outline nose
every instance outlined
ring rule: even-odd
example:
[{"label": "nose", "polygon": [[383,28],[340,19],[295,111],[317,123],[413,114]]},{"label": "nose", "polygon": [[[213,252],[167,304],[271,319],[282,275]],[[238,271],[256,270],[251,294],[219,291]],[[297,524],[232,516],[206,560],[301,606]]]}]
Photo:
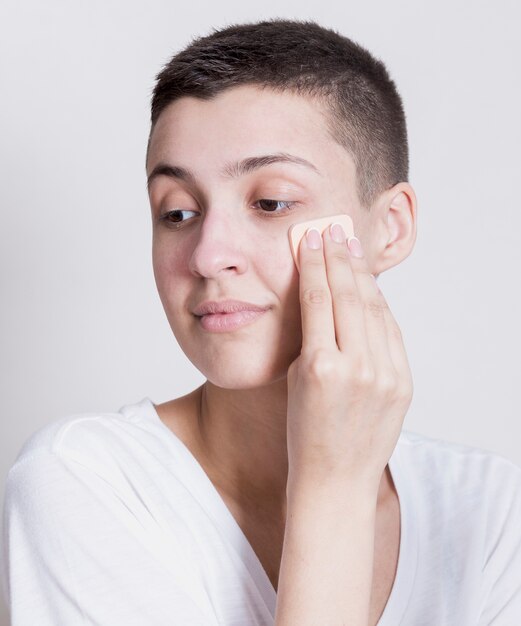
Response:
[{"label": "nose", "polygon": [[247,268],[247,258],[244,252],[244,227],[228,212],[218,208],[214,209],[210,208],[200,222],[200,226],[195,235],[195,246],[190,257],[189,268],[194,275],[206,278],[215,278],[223,272],[235,272],[240,274],[245,272]]}]

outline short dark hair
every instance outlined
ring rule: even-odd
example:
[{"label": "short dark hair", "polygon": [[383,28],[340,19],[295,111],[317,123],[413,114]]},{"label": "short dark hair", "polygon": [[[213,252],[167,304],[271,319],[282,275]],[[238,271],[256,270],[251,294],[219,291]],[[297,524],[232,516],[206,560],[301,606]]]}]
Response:
[{"label": "short dark hair", "polygon": [[273,19],[254,23],[234,24],[195,39],[169,61],[157,75],[151,103],[151,134],[162,111],[172,102],[184,96],[208,100],[227,89],[242,85],[254,85],[282,92],[292,92],[315,99],[322,105],[331,138],[344,147],[355,160],[358,196],[363,207],[369,209],[381,192],[408,178],[408,145],[405,115],[401,98],[383,62],[370,54],[366,49],[334,30],[325,28],[312,21]]}]

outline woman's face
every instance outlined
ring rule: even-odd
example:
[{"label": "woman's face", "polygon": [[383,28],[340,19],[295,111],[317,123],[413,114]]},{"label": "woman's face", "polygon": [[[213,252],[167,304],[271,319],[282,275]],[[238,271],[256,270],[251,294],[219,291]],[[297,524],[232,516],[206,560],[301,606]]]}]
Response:
[{"label": "woman's face", "polygon": [[[245,389],[267,385],[285,376],[289,365],[300,353],[302,339],[299,294],[299,275],[290,251],[288,231],[292,224],[324,216],[346,213],[352,217],[356,235],[362,227],[365,214],[361,211],[356,191],[355,167],[351,156],[327,135],[325,119],[313,103],[301,96],[248,86],[241,86],[226,91],[209,102],[185,96],[168,106],[160,115],[150,141],[147,168],[153,224],[153,268],[158,291],[172,330],[181,348],[197,369],[212,383],[222,388]],[[224,333],[207,331],[192,311],[206,300],[221,300],[234,299],[269,307],[266,312],[249,324]],[[230,165],[245,159],[282,153],[309,161],[314,167],[288,162],[272,162],[244,172]],[[186,177],[177,167],[192,174]],[[160,218],[170,211],[168,219]]]}]

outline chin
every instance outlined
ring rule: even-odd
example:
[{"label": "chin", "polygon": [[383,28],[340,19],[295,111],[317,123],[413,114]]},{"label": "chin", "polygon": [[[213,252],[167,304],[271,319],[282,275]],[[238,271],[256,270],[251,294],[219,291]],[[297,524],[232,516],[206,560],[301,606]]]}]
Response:
[{"label": "chin", "polygon": [[262,349],[240,350],[228,350],[223,346],[216,354],[209,350],[195,354],[191,343],[192,351],[185,351],[186,355],[195,367],[209,382],[218,387],[225,389],[244,390],[264,387],[286,378],[288,369],[293,359],[289,359],[275,352],[266,353]]},{"label": "chin", "polygon": [[260,364],[256,366],[243,363],[238,363],[234,366],[228,366],[224,365],[219,368],[207,367],[207,368],[194,364],[210,383],[220,388],[234,390],[242,390],[253,389],[267,386],[281,379],[286,377],[287,370],[275,372],[269,367],[262,368]]},{"label": "chin", "polygon": [[286,378],[289,366],[300,355],[302,338],[299,328],[288,332],[286,324],[286,331],[280,328],[261,333],[249,331],[241,336],[232,334],[226,335],[202,337],[189,332],[173,332],[181,349],[197,370],[211,383],[219,388],[242,390],[264,387]]}]

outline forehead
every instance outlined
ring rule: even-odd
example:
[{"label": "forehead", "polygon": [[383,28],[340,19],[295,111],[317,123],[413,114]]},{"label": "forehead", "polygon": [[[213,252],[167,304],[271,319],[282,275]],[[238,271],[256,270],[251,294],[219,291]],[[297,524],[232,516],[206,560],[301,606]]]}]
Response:
[{"label": "forehead", "polygon": [[181,162],[208,172],[221,166],[223,162],[231,162],[244,157],[281,152],[295,154],[314,163],[318,168],[334,175],[331,169],[333,163],[342,169],[345,177],[347,167],[351,169],[355,166],[348,152],[329,136],[324,110],[316,101],[301,95],[248,85],[228,89],[211,100],[202,100],[191,97],[183,97],[167,106],[160,115],[151,136],[147,166],[149,172],[159,162]]}]

